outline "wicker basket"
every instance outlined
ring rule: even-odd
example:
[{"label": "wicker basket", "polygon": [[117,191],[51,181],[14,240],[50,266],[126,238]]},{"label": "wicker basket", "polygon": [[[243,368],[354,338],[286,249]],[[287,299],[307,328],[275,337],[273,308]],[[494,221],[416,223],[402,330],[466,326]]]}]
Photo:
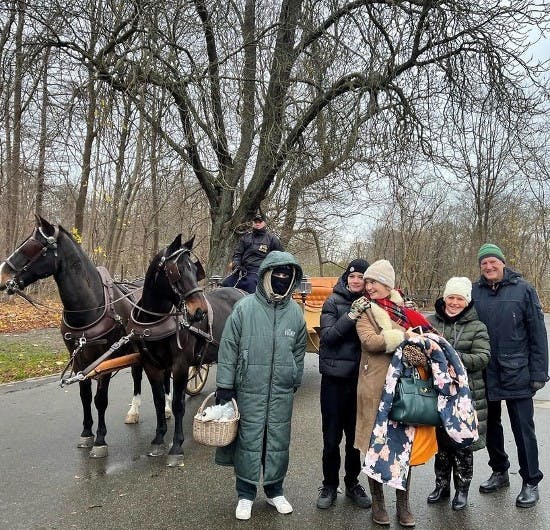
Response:
[{"label": "wicker basket", "polygon": [[235,440],[237,433],[240,415],[238,409],[235,399],[232,400],[235,411],[235,416],[230,420],[226,421],[214,420],[204,421],[199,418],[206,407],[208,402],[216,393],[212,392],[205,399],[199,408],[193,420],[193,436],[195,441],[203,445],[217,447],[222,447],[228,445]]}]

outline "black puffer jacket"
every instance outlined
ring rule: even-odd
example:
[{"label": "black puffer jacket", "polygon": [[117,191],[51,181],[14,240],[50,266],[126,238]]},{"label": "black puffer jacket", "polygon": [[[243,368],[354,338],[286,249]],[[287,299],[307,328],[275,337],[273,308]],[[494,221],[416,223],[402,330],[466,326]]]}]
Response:
[{"label": "black puffer jacket", "polygon": [[427,318],[430,322],[458,353],[467,371],[468,381],[478,418],[479,439],[473,445],[474,451],[485,447],[487,426],[487,404],[483,374],[483,370],[488,364],[490,360],[490,349],[489,338],[486,326],[479,319],[472,301],[461,313],[453,317],[448,316],[444,311],[445,305],[444,300],[441,298],[436,301],[435,308],[436,313]]},{"label": "black puffer jacket", "polygon": [[491,346],[491,360],[486,369],[486,380],[488,399],[493,400],[500,400],[531,397],[535,394],[531,387],[531,381],[548,381],[548,344],[543,312],[535,289],[515,271],[505,268],[503,279],[494,290],[483,277],[473,284],[472,295],[480,320],[486,324],[489,333]]},{"label": "black puffer jacket", "polygon": [[328,297],[323,305],[320,320],[319,370],[321,374],[338,377],[358,377],[361,354],[361,345],[356,330],[356,321],[351,319],[348,315],[352,302],[363,295],[363,293],[353,293],[348,290],[343,278],[341,276],[333,289],[333,294]]},{"label": "black puffer jacket", "polygon": [[244,266],[248,269],[257,270],[268,253],[275,250],[279,251],[283,251],[280,241],[276,235],[263,228],[261,229],[255,229],[243,235],[240,239],[232,259],[234,267]]}]

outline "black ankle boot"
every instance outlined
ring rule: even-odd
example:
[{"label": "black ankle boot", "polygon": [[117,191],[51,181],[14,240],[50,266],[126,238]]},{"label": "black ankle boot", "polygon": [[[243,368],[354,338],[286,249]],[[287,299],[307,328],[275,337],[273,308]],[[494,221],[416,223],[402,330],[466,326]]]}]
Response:
[{"label": "black ankle boot", "polygon": [[528,508],[534,506],[538,503],[539,499],[538,485],[531,485],[524,482],[521,490],[516,500],[516,506],[522,508]]},{"label": "black ankle boot", "polygon": [[452,501],[451,506],[452,504],[452,509],[457,511],[465,509],[467,507],[468,495],[468,490],[457,490]]},{"label": "black ankle boot", "polygon": [[507,471],[502,472],[493,472],[488,480],[482,483],[479,487],[479,491],[482,493],[491,493],[503,488],[509,487],[509,476]]},{"label": "black ankle boot", "polygon": [[428,503],[433,504],[438,503],[445,499],[450,497],[450,487],[448,483],[447,484],[439,482],[437,482],[434,490],[428,495],[427,500]]}]

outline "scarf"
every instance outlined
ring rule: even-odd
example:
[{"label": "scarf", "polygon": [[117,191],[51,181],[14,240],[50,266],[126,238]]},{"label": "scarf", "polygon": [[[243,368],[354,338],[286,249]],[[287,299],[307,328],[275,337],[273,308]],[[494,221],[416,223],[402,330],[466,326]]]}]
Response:
[{"label": "scarf", "polygon": [[406,329],[410,327],[411,325],[408,320],[406,315],[405,308],[397,304],[388,298],[374,300],[369,298],[370,301],[376,304],[387,312],[391,319],[391,320],[395,322],[402,327]]},{"label": "scarf", "polygon": [[392,320],[402,327],[406,329],[420,326],[424,332],[438,333],[437,331],[421,313],[410,308],[404,307],[399,305],[388,298],[373,300],[368,298],[374,303],[386,311]]}]

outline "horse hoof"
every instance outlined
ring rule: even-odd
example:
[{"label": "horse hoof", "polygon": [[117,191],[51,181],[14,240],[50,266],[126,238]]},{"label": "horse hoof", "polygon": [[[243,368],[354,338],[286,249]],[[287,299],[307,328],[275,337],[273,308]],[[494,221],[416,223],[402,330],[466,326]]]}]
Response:
[{"label": "horse hoof", "polygon": [[84,437],[81,436],[77,445],[78,448],[89,448],[93,446],[94,440],[94,436]]},{"label": "horse hoof", "polygon": [[138,424],[139,422],[139,414],[133,413],[128,413],[124,421],[125,424]]},{"label": "horse hoof", "polygon": [[108,448],[107,444],[102,446],[93,446],[92,449],[89,454],[90,458],[103,458],[107,456],[108,456]]},{"label": "horse hoof", "polygon": [[168,454],[166,463],[167,467],[184,467],[184,455],[169,455]]},{"label": "horse hoof", "polygon": [[155,457],[164,456],[165,452],[165,447],[162,445],[158,446],[153,446],[151,450],[148,454],[148,456],[153,457]]}]

